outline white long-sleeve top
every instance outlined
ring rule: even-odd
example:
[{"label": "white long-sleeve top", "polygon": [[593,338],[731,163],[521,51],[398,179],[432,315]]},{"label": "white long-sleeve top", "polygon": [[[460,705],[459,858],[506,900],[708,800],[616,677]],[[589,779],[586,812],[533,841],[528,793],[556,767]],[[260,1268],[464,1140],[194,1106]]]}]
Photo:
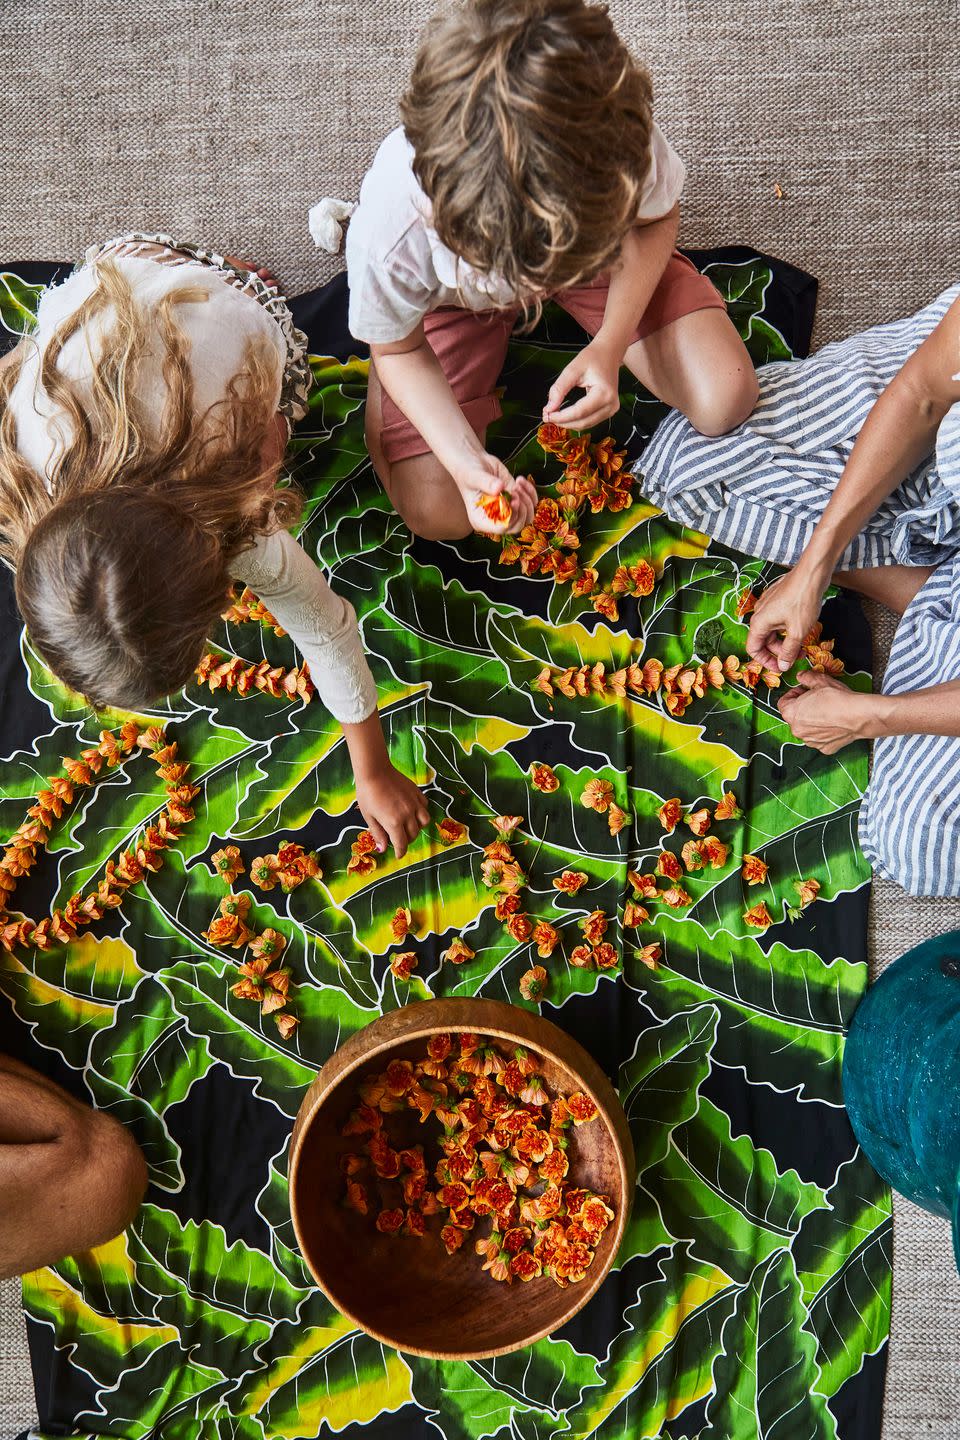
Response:
[{"label": "white long-sleeve top", "polygon": [[[367,664],[353,606],[332,590],[318,567],[286,530],[260,538],[234,560],[234,576],[253,590],[291,636],[308,665],[319,696],[340,723],[359,723],[377,709],[376,687]],[[222,396],[242,364],[249,338],[261,337],[277,358],[276,383],[278,402],[287,348],[279,324],[252,295],[227,282],[214,267],[163,252],[144,254],[113,253],[111,258],[121,268],[141,306],[147,311],[177,286],[194,286],[205,292],[203,303],[184,303],[175,313],[188,344],[198,422]],[[56,458],[70,438],[69,419],[53,405],[39,381],[41,358],[57,327],[83,303],[96,285],[95,269],[88,264],[40,297],[36,328],[26,343],[31,347],[9,399],[16,421],[17,446],[24,459],[49,485]],[[109,308],[68,339],[57,364],[83,394],[84,379],[91,374],[113,325]],[[160,418],[167,396],[160,347],[145,354],[137,372],[137,402],[149,429],[150,416]]]}]

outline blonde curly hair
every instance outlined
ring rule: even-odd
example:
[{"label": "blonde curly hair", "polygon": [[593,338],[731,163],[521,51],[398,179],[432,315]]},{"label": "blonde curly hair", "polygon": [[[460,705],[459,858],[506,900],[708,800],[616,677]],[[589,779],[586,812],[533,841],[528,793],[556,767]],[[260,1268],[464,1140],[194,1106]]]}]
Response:
[{"label": "blonde curly hair", "polygon": [[[0,372],[0,557],[15,573],[16,595],[31,641],[62,682],[100,706],[136,709],[187,684],[201,655],[205,638],[226,604],[231,584],[230,561],[257,536],[295,522],[302,502],[297,491],[279,484],[276,464],[266,465],[262,454],[275,415],[276,361],[264,344],[251,343],[225,397],[202,416],[196,414],[187,342],[176,320],[176,308],[208,299],[203,287],[178,286],[147,312],[141,309],[119,267],[101,257],[92,294],[58,328],[41,353],[37,389],[66,420],[69,438],[53,461],[46,481],[27,462],[17,447],[17,422],[8,400],[32,351],[27,337]],[[100,357],[90,369],[84,394],[57,364],[69,339],[98,316],[106,332]],[[145,356],[159,342],[167,398],[161,417],[143,415],[136,399],[138,373]]]},{"label": "blonde curly hair", "polygon": [[432,205],[432,223],[444,245],[474,268],[501,276],[518,296],[534,306],[548,293],[591,280],[613,263],[637,214],[650,162],[652,89],[649,76],[617,36],[605,6],[578,0],[474,0],[438,17],[427,30],[399,110],[414,151],[413,171]]}]

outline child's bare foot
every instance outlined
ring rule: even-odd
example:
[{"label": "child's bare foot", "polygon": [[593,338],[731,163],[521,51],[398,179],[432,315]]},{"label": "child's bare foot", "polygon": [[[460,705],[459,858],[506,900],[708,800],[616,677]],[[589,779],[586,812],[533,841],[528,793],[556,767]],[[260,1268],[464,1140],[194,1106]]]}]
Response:
[{"label": "child's bare foot", "polygon": [[282,288],[278,279],[267,266],[258,266],[234,256],[227,255],[223,258],[233,268],[243,270],[255,274],[269,286],[278,290]]}]

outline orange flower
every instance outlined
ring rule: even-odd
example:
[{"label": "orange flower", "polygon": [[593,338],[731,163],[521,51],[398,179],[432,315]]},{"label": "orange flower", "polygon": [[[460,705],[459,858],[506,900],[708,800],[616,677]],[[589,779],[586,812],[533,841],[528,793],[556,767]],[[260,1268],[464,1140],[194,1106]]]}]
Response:
[{"label": "orange flower", "polygon": [[571,438],[571,432],[552,422],[545,422],[538,427],[537,440],[541,448],[547,453],[560,458],[564,457],[566,448]]},{"label": "orange flower", "polygon": [[741,663],[738,657],[730,655],[723,661],[723,671],[727,680],[734,682],[741,679]]},{"label": "orange flower", "polygon": [[839,675],[843,673],[845,668],[843,661],[831,653],[835,641],[831,640],[818,645],[809,645],[804,648],[804,654],[813,670],[826,672],[833,675]]},{"label": "orange flower", "polygon": [[253,936],[253,932],[245,923],[240,916],[234,914],[217,916],[211,923],[207,931],[201,932],[203,937],[212,945],[237,949],[247,944]]},{"label": "orange flower", "polygon": [[592,963],[592,951],[590,946],[586,944],[582,944],[575,947],[569,954],[569,961],[571,965],[577,968],[590,968]]},{"label": "orange flower", "polygon": [[[366,855],[354,854],[348,863],[346,871],[350,874],[366,875],[376,871],[376,863],[372,856]],[[260,888],[272,888],[272,886],[264,886]]]},{"label": "orange flower", "polygon": [[655,572],[650,564],[645,560],[641,560],[629,568],[633,587],[632,594],[637,598],[641,598],[652,593],[656,578]]},{"label": "orange flower", "polygon": [[745,854],[742,859],[741,874],[748,885],[754,885],[762,883],[767,879],[768,865],[761,859],[753,855]]},{"label": "orange flower", "polygon": [[711,817],[708,809],[704,807],[686,816],[686,823],[693,833],[699,837],[705,835],[711,823]]},{"label": "orange flower", "polygon": [[712,835],[706,835],[700,843],[701,854],[714,870],[722,868],[726,863],[730,847]]},{"label": "orange flower", "polygon": [[515,857],[511,848],[505,841],[499,839],[483,847],[483,853],[487,858],[508,863],[515,863]]},{"label": "orange flower", "polygon": [[555,500],[548,498],[539,499],[533,518],[533,526],[539,532],[545,534],[552,534],[557,530],[561,518],[559,508]]},{"label": "orange flower", "polygon": [[553,682],[553,670],[549,667],[544,667],[537,676],[531,683],[532,688],[548,696],[554,695]]},{"label": "orange flower", "polygon": [[624,904],[623,923],[625,927],[634,928],[646,921],[650,917],[647,909],[632,899],[627,899]]},{"label": "orange flower", "polygon": [[539,957],[550,958],[560,939],[559,933],[555,927],[544,921],[538,921],[533,930],[533,941],[537,945]]},{"label": "orange flower", "polygon": [[580,804],[586,808],[591,808],[598,813],[605,813],[608,809],[614,795],[614,790],[612,784],[605,780],[594,778],[587,783],[580,797]]},{"label": "orange flower", "polygon": [[454,844],[463,838],[467,833],[467,827],[452,818],[446,817],[437,824],[438,835],[442,844],[446,846]]},{"label": "orange flower", "polygon": [[592,957],[595,968],[599,971],[608,970],[616,967],[619,963],[619,956],[614,946],[608,942],[602,942],[594,947]]},{"label": "orange flower", "polygon": [[500,525],[509,523],[512,516],[512,507],[509,495],[506,491],[501,491],[498,495],[481,494],[475,502],[476,506],[492,523]]},{"label": "orange flower", "polygon": [[661,851],[657,857],[656,870],[657,874],[673,881],[678,881],[683,878],[684,869],[675,853],[667,851]]},{"label": "orange flower", "polygon": [[737,617],[742,619],[749,614],[755,609],[756,599],[749,585],[739,596],[736,608]]},{"label": "orange flower", "polygon": [[590,1122],[595,1119],[598,1113],[597,1107],[594,1101],[582,1092],[576,1092],[565,1097],[565,1103],[575,1126]]},{"label": "orange flower", "polygon": [[227,884],[233,884],[240,874],[245,873],[245,867],[241,858],[239,849],[234,846],[228,846],[214,853],[211,858],[216,871]]},{"label": "orange flower", "polygon": [[688,872],[698,871],[704,869],[705,857],[701,840],[695,839],[686,842],[682,847],[681,854],[684,866]]},{"label": "orange flower", "polygon": [[679,693],[665,693],[664,703],[668,713],[675,717],[681,717],[692,702],[692,695]]},{"label": "orange flower", "polygon": [[631,590],[633,584],[631,573],[625,565],[618,565],[609,583],[609,591],[615,595],[622,595]]},{"label": "orange flower", "polygon": [[599,579],[599,573],[596,569],[588,567],[580,571],[572,580],[571,589],[573,595],[579,598],[587,596],[593,592]]},{"label": "orange flower", "polygon": [[517,862],[507,862],[490,858],[481,863],[481,878],[484,885],[491,889],[508,892],[513,892],[525,886],[527,880]]},{"label": "orange flower", "polygon": [[681,886],[675,886],[662,892],[660,896],[661,901],[672,908],[683,908],[691,903],[691,897]]},{"label": "orange flower", "polygon": [[269,891],[275,887],[279,879],[279,866],[276,854],[261,857],[257,857],[251,862],[250,873],[251,881],[259,888],[265,891]]},{"label": "orange flower", "polygon": [[748,926],[761,929],[765,929],[772,924],[772,918],[769,913],[765,902],[761,902],[742,914],[743,918]]},{"label": "orange flower", "polygon": [[510,936],[520,944],[529,940],[533,933],[534,926],[529,916],[521,913],[516,913],[509,918],[505,927]]},{"label": "orange flower", "polygon": [[734,795],[730,792],[724,792],[719,803],[714,810],[714,819],[718,821],[739,818],[743,813]]},{"label": "orange flower", "polygon": [[268,927],[251,941],[249,947],[251,952],[257,959],[272,962],[281,955],[286,945],[286,939],[280,932]]},{"label": "orange flower", "polygon": [[811,878],[793,882],[793,886],[799,897],[800,903],[799,908],[803,909],[817,899],[822,885],[818,880]]},{"label": "orange flower", "polygon": [[278,876],[283,893],[289,893],[297,888],[308,879],[320,877],[322,873],[316,855],[312,852],[306,852],[300,845],[293,843],[286,843],[279,848],[277,856]]},{"label": "orange flower", "polygon": [[602,592],[593,599],[593,609],[613,623],[619,620],[619,612],[615,597],[607,592]]},{"label": "orange flower", "polygon": [[519,815],[503,815],[492,818],[490,822],[499,833],[503,841],[507,842],[512,839],[518,827],[523,824],[523,817]]},{"label": "orange flower", "polygon": [[582,887],[588,883],[589,876],[583,872],[564,870],[559,877],[553,878],[553,887],[564,893],[575,895]]},{"label": "orange flower", "polygon": [[644,946],[636,951],[636,956],[643,965],[652,970],[658,969],[662,952],[660,944],[655,943]]},{"label": "orange flower", "polygon": [[513,892],[499,895],[495,905],[495,915],[497,920],[503,923],[511,916],[519,912],[522,905],[520,894]]},{"label": "orange flower", "polygon": [[531,767],[531,780],[534,787],[543,793],[550,793],[555,792],[561,783],[550,765],[543,763],[534,763]]},{"label": "orange flower", "polygon": [[390,968],[394,976],[401,981],[409,982],[413,970],[417,968],[418,958],[415,952],[400,952],[391,956],[390,963]]},{"label": "orange flower", "polygon": [[608,927],[608,918],[602,910],[596,910],[578,922],[586,938],[590,943],[595,944],[601,939]]},{"label": "orange flower", "polygon": [[446,951],[442,953],[441,958],[453,964],[459,965],[470,959],[475,958],[475,954],[460,937],[457,937]]},{"label": "orange flower", "polygon": [[643,874],[630,870],[626,877],[636,893],[636,899],[656,898],[658,894],[656,877],[652,874]]},{"label": "orange flower", "polygon": [[663,829],[668,833],[672,833],[682,817],[682,807],[679,798],[671,798],[664,802],[658,810],[658,818]]},{"label": "orange flower", "polygon": [[548,976],[545,968],[538,965],[526,971],[519,981],[520,994],[528,1001],[538,1003],[543,997],[548,987]]},{"label": "orange flower", "polygon": [[624,827],[630,823],[630,817],[628,813],[622,809],[615,803],[611,802],[608,813],[608,823],[609,831],[612,836],[616,836]]},{"label": "orange flower", "polygon": [[274,1017],[277,1028],[282,1038],[286,1040],[290,1038],[299,1023],[298,1018],[289,1013],[277,1013]]},{"label": "orange flower", "polygon": [[405,907],[398,907],[390,922],[390,931],[394,941],[401,942],[405,939],[408,932],[413,926],[413,918],[410,909]]},{"label": "orange flower", "polygon": [[575,554],[563,553],[565,554],[555,554],[551,566],[556,584],[561,584],[572,582],[578,573],[578,564]]}]

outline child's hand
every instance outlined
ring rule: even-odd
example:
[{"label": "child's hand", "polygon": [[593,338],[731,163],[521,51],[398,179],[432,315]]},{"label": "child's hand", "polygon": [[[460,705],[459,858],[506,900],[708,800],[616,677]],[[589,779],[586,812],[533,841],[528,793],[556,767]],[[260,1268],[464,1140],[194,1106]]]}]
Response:
[{"label": "child's hand", "polygon": [[[513,477],[502,463],[491,454],[481,453],[460,465],[453,477],[461,493],[470,523],[475,530],[490,534],[517,533],[531,523],[537,502],[536,488],[527,477]],[[513,513],[507,524],[492,522],[477,503],[482,495],[496,495],[504,491],[509,493]]]},{"label": "child's hand", "polygon": [[377,843],[378,850],[383,854],[391,843],[398,859],[403,857],[409,845],[429,822],[427,803],[419,788],[387,760],[383,765],[357,778],[357,800],[361,813]]},{"label": "child's hand", "polygon": [[[543,414],[543,420],[579,430],[587,430],[614,415],[620,407],[619,386],[619,369],[622,356],[616,354],[598,340],[593,340],[564,369],[551,387]],[[565,408],[560,408],[571,390],[579,387],[588,392],[573,404]]]}]

